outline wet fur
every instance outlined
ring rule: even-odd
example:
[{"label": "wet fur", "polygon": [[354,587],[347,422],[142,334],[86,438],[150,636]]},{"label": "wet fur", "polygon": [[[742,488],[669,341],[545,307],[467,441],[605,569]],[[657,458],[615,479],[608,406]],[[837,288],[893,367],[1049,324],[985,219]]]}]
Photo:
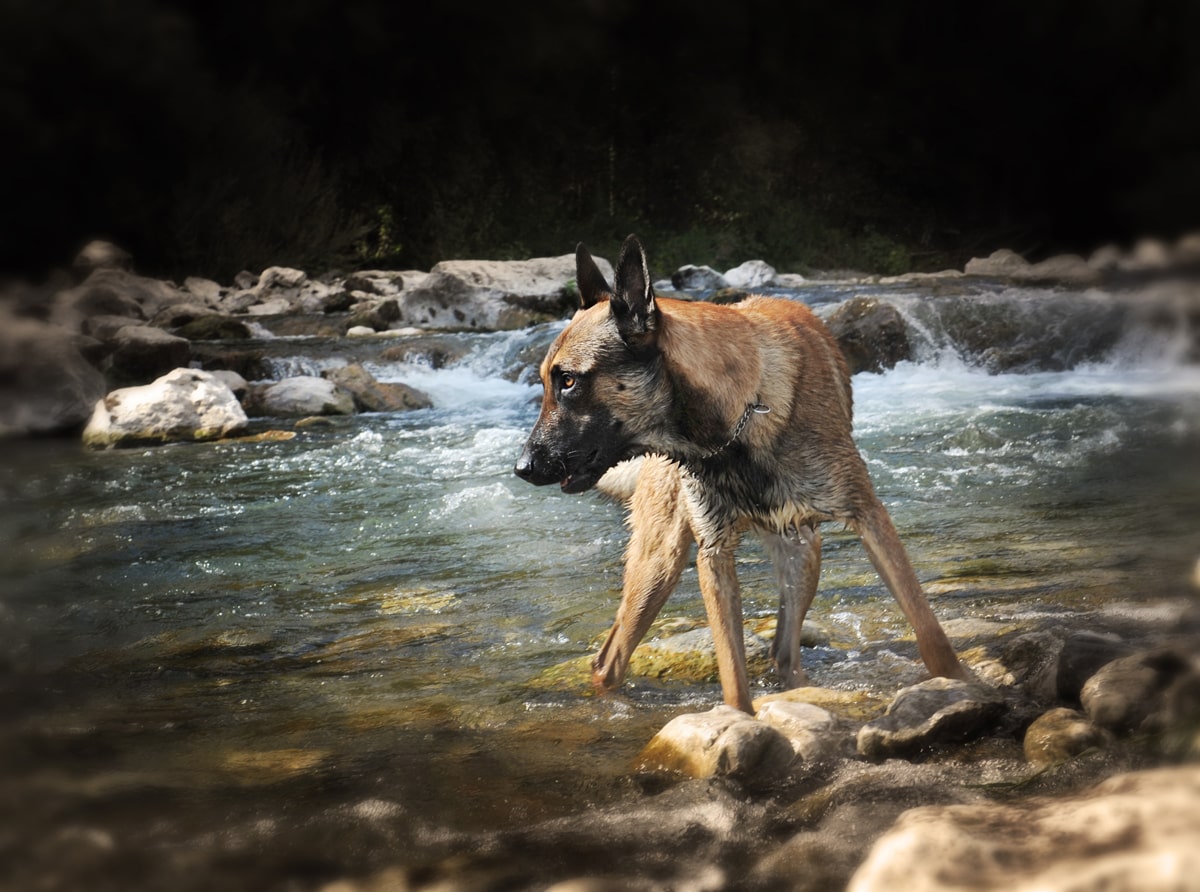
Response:
[{"label": "wet fur", "polygon": [[[583,307],[552,345],[539,371],[546,389],[540,414],[517,465],[516,473],[536,484],[558,482],[567,493],[597,486],[628,498],[632,531],[622,601],[616,622],[594,665],[597,686],[619,686],[634,648],[677,583],[693,540],[698,544],[697,568],[717,651],[725,701],[752,712],[742,643],[740,594],[732,555],[743,533],[752,527],[763,531],[782,588],[774,657],[786,684],[800,684],[799,639],[804,616],[814,597],[820,563],[819,523],[838,520],[858,531],[872,560],[915,629],[921,654],[933,674],[961,676],[965,673],[930,608],[852,438],[852,398],[848,368],[837,343],[822,322],[802,303],[758,296],[730,306],[662,299],[653,293],[642,245],[631,235],[617,260],[615,288],[610,288],[582,245],[576,255]],[[749,406],[769,406],[768,414],[750,414],[739,436],[733,436]],[[620,464],[638,456],[654,456],[626,469]]]}]

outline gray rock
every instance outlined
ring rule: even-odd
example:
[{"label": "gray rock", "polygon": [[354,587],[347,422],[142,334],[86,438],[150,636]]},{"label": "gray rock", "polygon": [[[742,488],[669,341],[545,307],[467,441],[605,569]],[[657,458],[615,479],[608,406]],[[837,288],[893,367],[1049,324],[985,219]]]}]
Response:
[{"label": "gray rock", "polygon": [[247,417],[230,388],[222,380],[204,371],[179,368],[147,385],[116,390],[97,402],[94,412],[83,434],[84,444],[90,448],[107,448],[184,441],[198,441],[216,439],[237,432],[247,425]]},{"label": "gray rock", "polygon": [[243,340],[251,337],[251,332],[246,322],[227,315],[210,313],[193,318],[176,329],[176,334],[191,341],[200,340]]},{"label": "gray rock", "polygon": [[264,270],[260,275],[254,288],[261,292],[273,289],[293,289],[301,287],[308,281],[308,276],[303,270],[278,266],[273,266]]},{"label": "gray rock", "polygon": [[83,283],[56,296],[52,319],[65,327],[78,331],[84,319],[97,315],[122,315],[139,320],[151,319],[165,307],[194,300],[192,296],[175,288],[171,283],[141,276],[116,268],[102,268],[95,270]]},{"label": "gray rock", "polygon": [[1055,692],[1058,698],[1067,701],[1078,701],[1085,683],[1104,665],[1132,653],[1133,647],[1115,635],[1084,630],[1070,635],[1064,641],[1058,658],[1055,677]]},{"label": "gray rock", "polygon": [[331,381],[317,376],[295,376],[273,384],[264,389],[255,408],[260,410],[266,415],[281,417],[303,417],[316,415],[353,414],[355,410],[354,397]]},{"label": "gray rock", "polygon": [[1045,713],[1033,722],[1026,731],[1023,745],[1026,759],[1035,765],[1056,765],[1081,754],[1090,748],[1104,746],[1108,739],[1107,735],[1082,713],[1073,709],[1061,707]]},{"label": "gray rock", "polygon": [[861,371],[880,372],[892,368],[899,362],[912,359],[912,350],[908,335],[907,325],[898,310],[892,305],[878,300],[859,296],[844,302],[825,320],[840,345],[849,365],[852,375]]},{"label": "gray rock", "polygon": [[1200,766],[1187,766],[1121,775],[1105,781],[1084,794],[1060,800],[1017,805],[995,803],[923,807],[906,812],[883,838],[879,839],[849,884],[849,892],[892,892],[899,889],[931,892],[970,889],[982,892],[1021,890],[1124,890],[1142,892],[1175,892],[1197,888],[1200,868]]},{"label": "gray rock", "polygon": [[1021,275],[1031,265],[1022,256],[1009,249],[998,249],[986,258],[973,258],[967,262],[964,268],[965,274],[989,277],[1008,278]]},{"label": "gray rock", "polygon": [[945,743],[962,741],[979,736],[992,728],[1003,710],[1003,702],[995,691],[980,684],[953,679],[934,678],[900,691],[881,717],[865,724],[858,732],[857,747],[861,756],[873,759],[910,755]]},{"label": "gray rock", "polygon": [[433,404],[428,395],[403,383],[379,382],[365,370],[361,364],[354,363],[340,368],[326,371],[321,375],[352,395],[357,406],[361,411],[380,412],[391,412],[430,408]]},{"label": "gray rock", "polygon": [[123,383],[143,383],[151,381],[173,369],[186,366],[190,359],[190,344],[188,340],[151,326],[137,325],[126,325],[113,335],[110,342],[113,348],[110,360],[110,374],[114,380]]},{"label": "gray rock", "polygon": [[[400,299],[401,316],[406,325],[428,328],[494,330],[508,330],[563,317],[578,307],[578,299],[568,285],[575,277],[575,257],[571,255],[516,261],[445,261],[436,265],[419,286],[405,290]],[[597,263],[611,283],[611,266],[598,257]]]},{"label": "gray rock", "polygon": [[840,754],[850,744],[850,736],[832,713],[813,704],[782,700],[775,700],[764,703],[758,710],[755,718],[779,730],[788,740],[798,758],[807,762],[814,762]]},{"label": "gray rock", "polygon": [[95,404],[105,393],[106,385],[103,375],[85,357],[80,347],[89,339],[44,322],[0,313],[0,437],[46,434],[79,429],[88,421]]},{"label": "gray rock", "polygon": [[776,270],[764,261],[760,260],[749,260],[727,271],[722,275],[729,287],[752,290],[761,288],[771,283],[776,275]]},{"label": "gray rock", "polygon": [[731,287],[730,283],[719,273],[707,266],[698,266],[687,264],[675,271],[671,276],[672,285],[676,290],[689,292],[710,291]]},{"label": "gray rock", "polygon": [[720,705],[705,713],[681,715],[672,720],[658,732],[638,757],[636,764],[639,772],[676,774],[694,778],[729,777],[751,787],[766,787],[783,779],[794,758],[794,751],[787,738],[776,729],[730,706]]},{"label": "gray rock", "polygon": [[1168,646],[1118,659],[1105,664],[1083,687],[1079,698],[1090,719],[1098,725],[1115,733],[1150,732],[1160,731],[1180,720],[1189,718],[1187,697],[1176,707],[1173,692],[1189,690],[1200,676],[1200,659],[1192,651]]},{"label": "gray rock", "polygon": [[185,277],[183,285],[184,290],[195,297],[198,301],[210,308],[216,308],[219,304],[222,294],[222,288],[218,283],[210,279],[194,276]]},{"label": "gray rock", "polygon": [[98,269],[113,269],[123,271],[132,270],[132,257],[128,252],[111,242],[102,240],[93,240],[86,245],[73,260],[72,269],[80,281]]}]

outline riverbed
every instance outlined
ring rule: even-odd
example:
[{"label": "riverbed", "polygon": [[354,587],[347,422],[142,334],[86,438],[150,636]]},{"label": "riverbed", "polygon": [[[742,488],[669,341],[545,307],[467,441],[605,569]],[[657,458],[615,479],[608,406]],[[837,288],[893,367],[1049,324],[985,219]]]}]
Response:
[{"label": "riverbed", "polygon": [[[449,363],[365,361],[373,375],[424,389],[435,407],[401,414],[364,414],[300,428],[294,438],[93,452],[61,439],[2,444],[0,599],[0,881],[12,889],[308,889],[334,878],[444,855],[473,834],[581,813],[642,795],[628,780],[631,759],[668,718],[718,703],[719,686],[633,677],[620,695],[597,699],[585,685],[546,684],[545,671],[593,652],[616,611],[626,534],[617,505],[528,486],[510,473],[541,394],[530,364],[564,322],[522,331],[454,334],[464,358]],[[1188,596],[1200,549],[1200,372],[1181,316],[1128,313],[1118,337],[1093,329],[1119,299],[1106,293],[996,288],[950,299],[912,287],[887,293],[917,334],[916,357],[884,373],[855,375],[856,439],[939,615],[958,644],[1047,615],[1068,627],[1104,612],[1150,610]],[[829,642],[805,650],[806,669],[814,686],[889,692],[923,677],[911,634],[853,535],[829,528],[819,596],[810,615]],[[998,373],[961,335],[965,300],[1004,314],[1044,360]],[[746,613],[768,617],[777,606],[770,566],[750,540],[739,555]],[[314,371],[344,362],[343,343],[296,338],[272,343],[281,368]],[[703,612],[693,567],[663,615],[699,619]],[[862,287],[825,286],[786,294],[826,312]],[[779,689],[766,675],[753,681],[755,695]],[[257,431],[290,425],[259,419]]]}]

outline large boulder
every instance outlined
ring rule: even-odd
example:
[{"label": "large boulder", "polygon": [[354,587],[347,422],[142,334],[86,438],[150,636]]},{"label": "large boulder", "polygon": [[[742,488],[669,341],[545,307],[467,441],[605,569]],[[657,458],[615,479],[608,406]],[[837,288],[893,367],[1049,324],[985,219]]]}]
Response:
[{"label": "large boulder", "polygon": [[23,317],[0,314],[0,437],[53,433],[78,429],[86,423],[97,400],[104,395],[106,388],[104,377],[88,360],[81,349],[89,339],[43,322]]},{"label": "large boulder", "polygon": [[180,367],[148,385],[115,390],[97,402],[92,416],[83,433],[83,441],[89,448],[106,448],[186,441],[202,441],[220,438],[242,430],[247,424],[247,417],[233,393],[224,381],[207,372]]},{"label": "large boulder", "polygon": [[878,840],[849,885],[850,892],[892,892],[899,889],[927,892],[969,889],[981,892],[1066,892],[1070,890],[1137,890],[1141,892],[1170,892],[1197,888],[1200,860],[1200,765],[1125,774],[1109,779],[1080,796],[1015,805],[997,803],[921,807],[905,813],[885,836]]},{"label": "large boulder", "polygon": [[[400,299],[401,318],[405,325],[449,329],[508,330],[563,317],[578,307],[578,300],[569,284],[575,278],[575,256],[571,255],[514,261],[445,261],[436,265],[420,285],[404,292]],[[611,283],[612,277],[611,265],[597,257],[597,264]]]},{"label": "large boulder", "polygon": [[726,278],[710,267],[687,264],[676,270],[671,276],[671,282],[674,289],[684,292],[705,292],[728,288],[732,285]]},{"label": "large boulder", "polygon": [[84,320],[95,315],[123,315],[135,320],[151,319],[166,307],[179,303],[194,301],[194,297],[176,288],[168,282],[136,275],[123,269],[105,267],[94,270],[79,286],[62,291],[56,296],[52,320],[71,330],[79,330]]},{"label": "large boulder", "polygon": [[1188,646],[1166,646],[1120,658],[1106,664],[1082,686],[1080,698],[1088,717],[1098,725],[1115,733],[1156,733],[1182,721],[1200,719],[1200,704],[1195,697],[1200,685],[1200,660],[1190,642]]},{"label": "large boulder", "polygon": [[912,358],[912,350],[908,335],[907,324],[894,305],[872,298],[857,296],[842,303],[825,321],[842,349],[852,374],[864,371],[879,373],[894,367],[898,363]]}]

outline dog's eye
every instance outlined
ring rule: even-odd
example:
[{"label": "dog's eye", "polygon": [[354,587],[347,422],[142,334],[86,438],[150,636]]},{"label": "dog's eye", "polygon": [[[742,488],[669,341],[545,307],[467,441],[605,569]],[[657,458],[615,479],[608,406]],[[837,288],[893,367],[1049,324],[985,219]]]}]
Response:
[{"label": "dog's eye", "polygon": [[575,375],[568,373],[564,373],[561,378],[560,383],[560,392],[568,392],[576,386],[577,382],[577,378]]}]

